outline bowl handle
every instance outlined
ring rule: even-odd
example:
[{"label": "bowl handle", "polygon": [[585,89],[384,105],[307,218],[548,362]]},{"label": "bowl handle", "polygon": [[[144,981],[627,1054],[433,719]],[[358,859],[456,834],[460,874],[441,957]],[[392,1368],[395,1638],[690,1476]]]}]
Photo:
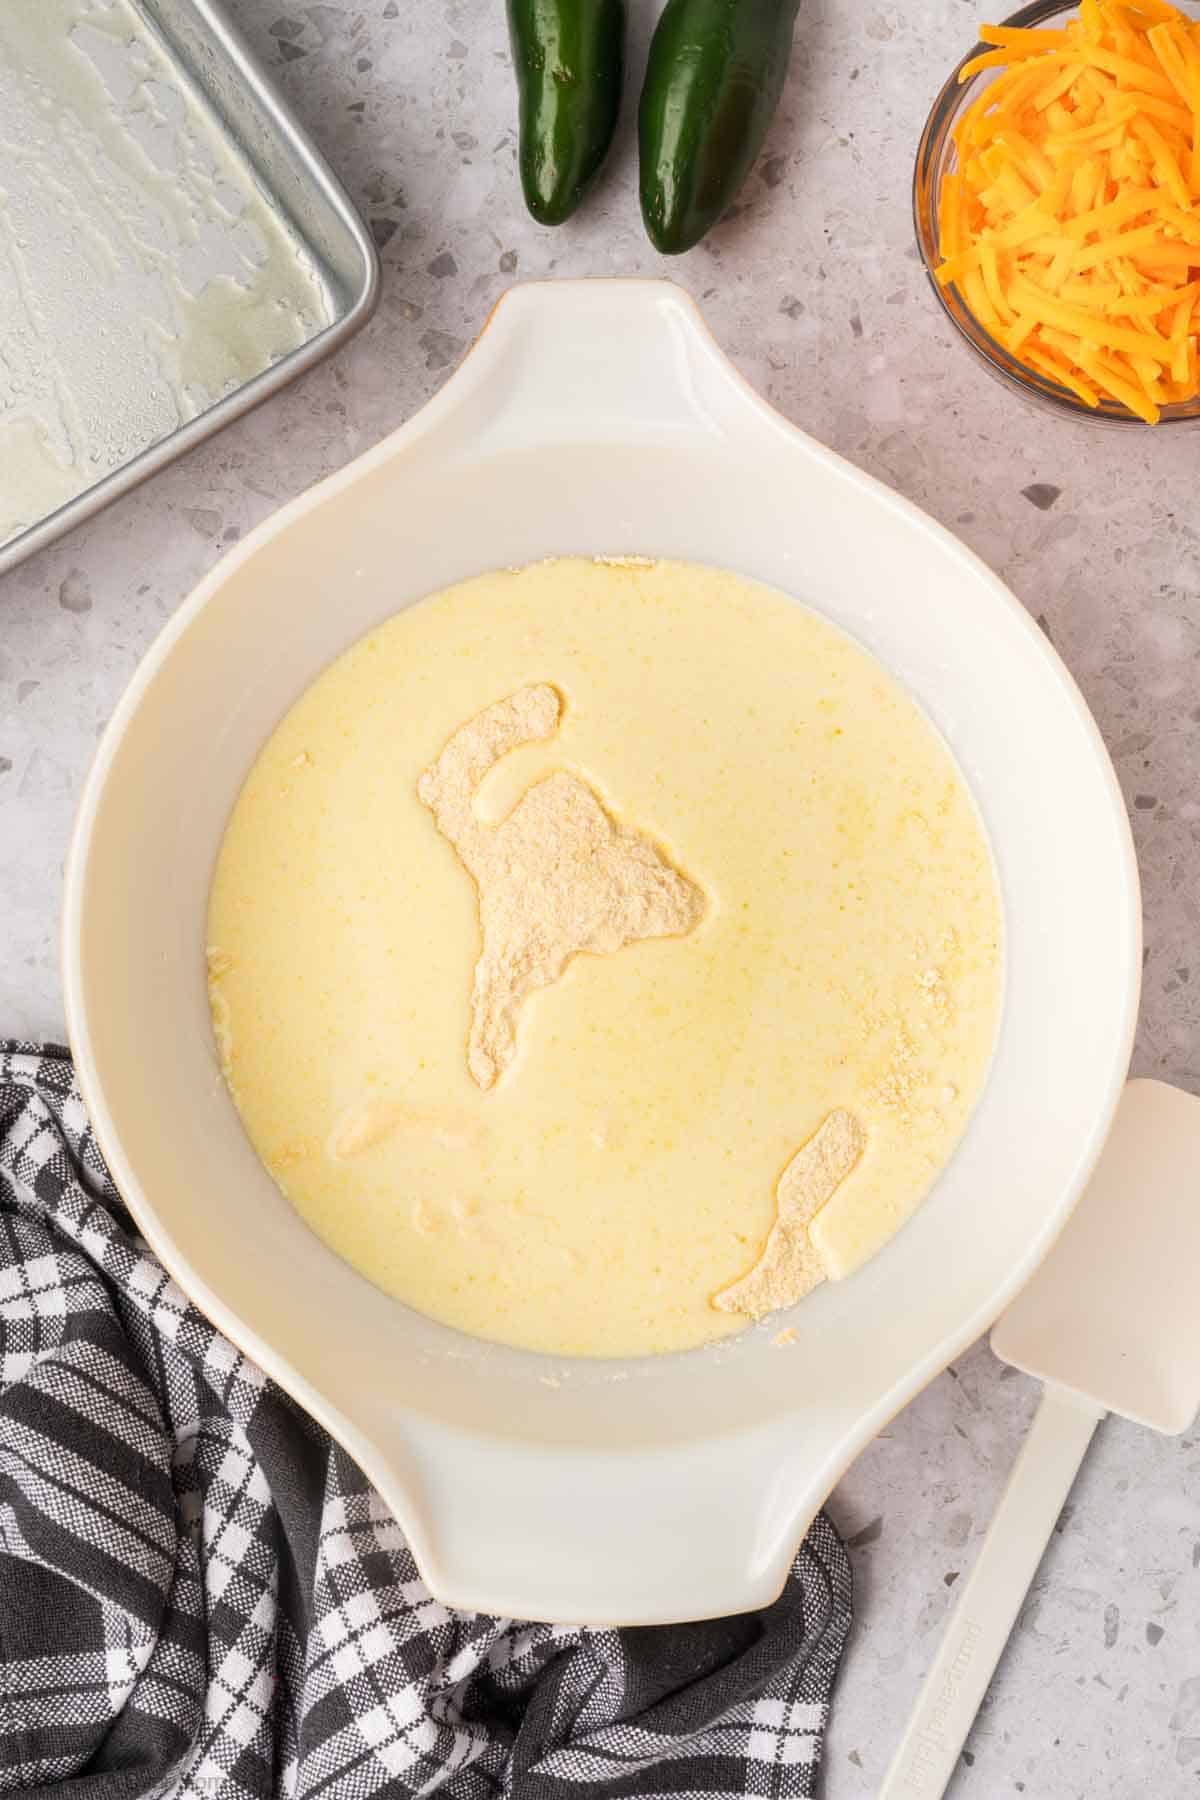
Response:
[{"label": "bowl handle", "polygon": [[477,343],[453,377],[414,422],[444,440],[445,447],[476,455],[580,441],[594,446],[598,439],[712,443],[740,424],[779,429],[780,422],[746,384],[713,339],[695,303],[683,289],[668,281],[605,279],[537,282],[514,287],[500,300]]},{"label": "bowl handle", "polygon": [[[675,1623],[757,1610],[772,1603],[782,1590],[800,1541],[840,1471],[827,1443],[797,1447],[795,1427],[775,1423],[720,1439],[610,1452],[483,1439],[410,1414],[403,1422],[405,1479],[399,1490],[385,1458],[362,1460],[399,1519],[426,1583],[440,1601],[455,1608],[521,1618],[610,1626]],[[569,1410],[575,1398],[566,1387],[558,1397]]]}]

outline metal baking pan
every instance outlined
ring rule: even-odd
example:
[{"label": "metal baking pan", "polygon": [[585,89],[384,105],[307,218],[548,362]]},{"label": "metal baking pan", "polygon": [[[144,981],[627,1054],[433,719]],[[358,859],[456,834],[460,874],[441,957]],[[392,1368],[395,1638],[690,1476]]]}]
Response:
[{"label": "metal baking pan", "polygon": [[6,199],[0,213],[0,572],[4,572],[271,394],[347,339],[372,314],[380,272],[375,246],[338,179],[284,105],[215,0],[21,0],[0,8],[0,131]]}]

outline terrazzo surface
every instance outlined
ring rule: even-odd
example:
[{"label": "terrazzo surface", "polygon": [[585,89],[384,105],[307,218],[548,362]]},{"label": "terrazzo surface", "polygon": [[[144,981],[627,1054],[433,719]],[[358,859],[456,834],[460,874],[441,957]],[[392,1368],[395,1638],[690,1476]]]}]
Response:
[{"label": "terrazzo surface", "polygon": [[[363,206],[382,251],[385,287],[376,320],[337,358],[0,584],[0,1030],[38,1036],[63,1032],[56,940],[63,859],[79,785],[98,734],[143,650],[202,573],[260,518],[408,418],[444,381],[501,293],[516,280],[548,276],[669,274],[689,288],[740,370],[787,416],[933,513],[1001,573],[1040,622],[1078,679],[1108,741],[1130,809],[1145,886],[1147,955],[1135,1069],[1200,1090],[1200,590],[1196,434],[1094,429],[1033,412],[982,374],[939,315],[913,251],[908,192],[914,146],[934,91],[984,14],[969,0],[924,0],[904,8],[862,0],[808,0],[789,81],[768,148],[732,217],[696,252],[667,265],[648,248],[637,215],[631,104],[605,183],[577,222],[547,234],[524,216],[514,174],[513,100],[500,0],[371,0],[371,5],[232,0],[238,22]],[[1109,1420],[1088,1459],[955,1779],[955,1799],[1164,1800],[1200,1793],[1200,1431],[1169,1442]],[[960,1578],[966,1574],[1036,1402],[1036,1388],[977,1346],[895,1420],[842,1482],[832,1508],[853,1547],[859,1609],[826,1754],[825,1800],[864,1800],[875,1793]],[[635,68],[656,8],[632,0]]]}]

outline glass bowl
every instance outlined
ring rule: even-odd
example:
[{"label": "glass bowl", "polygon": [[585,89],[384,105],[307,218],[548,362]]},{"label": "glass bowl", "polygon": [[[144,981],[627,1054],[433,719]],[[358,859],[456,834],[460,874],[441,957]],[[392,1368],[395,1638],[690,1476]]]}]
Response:
[{"label": "glass bowl", "polygon": [[[953,70],[933,105],[918,147],[913,186],[913,211],[917,244],[932,287],[942,309],[960,335],[994,376],[1027,398],[1062,416],[1115,426],[1143,426],[1143,422],[1115,401],[1102,396],[1098,407],[1092,409],[1071,392],[1018,360],[975,318],[954,285],[943,287],[933,274],[940,261],[939,200],[943,175],[957,163],[952,133],[959,118],[995,78],[997,70],[982,71],[960,85],[959,69],[990,46],[976,44]],[[1037,27],[1061,24],[1078,11],[1077,0],[1034,0],[1001,22],[1011,27]],[[1200,420],[1200,398],[1162,406],[1160,425]]]}]

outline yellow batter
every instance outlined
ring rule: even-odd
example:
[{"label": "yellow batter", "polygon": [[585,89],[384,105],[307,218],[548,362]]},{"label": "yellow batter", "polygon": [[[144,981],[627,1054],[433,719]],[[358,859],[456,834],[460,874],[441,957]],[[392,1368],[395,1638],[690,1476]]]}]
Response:
[{"label": "yellow batter", "polygon": [[[480,577],[403,612],[346,652],[297,702],[263,749],[238,799],[219,858],[208,915],[210,992],[223,1067],[250,1138],[282,1190],[324,1241],[387,1291],[434,1317],[486,1338],[564,1354],[617,1355],[685,1349],[738,1330],[777,1298],[785,1270],[848,1276],[913,1212],[956,1143],[986,1076],[1001,1001],[1000,911],[988,846],[972,802],[940,737],[881,667],[822,619],[771,590],[702,566],[568,560]],[[480,1017],[503,987],[502,1042],[480,1060]],[[548,951],[529,897],[530,881],[568,935]],[[562,856],[518,867],[555,830],[574,833]],[[472,819],[446,784],[465,769],[474,795]],[[611,928],[595,909],[617,892]]]}]

